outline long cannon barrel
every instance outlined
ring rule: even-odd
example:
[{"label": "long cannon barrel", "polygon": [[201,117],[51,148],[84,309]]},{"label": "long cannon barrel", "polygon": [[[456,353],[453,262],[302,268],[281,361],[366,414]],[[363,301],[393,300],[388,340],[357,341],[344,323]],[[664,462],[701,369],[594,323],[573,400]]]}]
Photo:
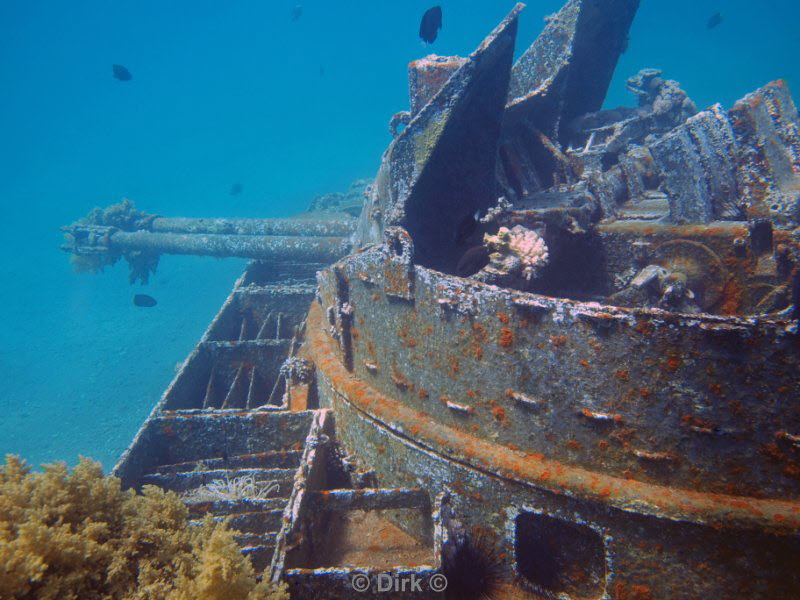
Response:
[{"label": "long cannon barrel", "polygon": [[87,217],[60,229],[66,233],[63,250],[72,254],[72,262],[77,270],[96,272],[124,257],[129,264],[131,282],[139,279],[146,282],[150,273],[155,271],[160,254],[173,254],[244,258],[282,262],[327,265],[348,254],[355,221],[353,217],[337,213],[312,213],[298,217],[263,219],[171,218],[147,214],[135,209],[130,201],[123,202],[104,209],[94,209]]},{"label": "long cannon barrel", "polygon": [[156,233],[145,231],[128,232],[116,231],[109,236],[109,248],[113,250],[154,252],[160,254],[178,254],[223,257],[235,257],[275,261],[332,263],[346,255],[348,247],[347,239],[343,237],[257,235],[235,235],[196,233],[189,234],[171,233]]},{"label": "long cannon barrel", "polygon": [[155,217],[150,224],[149,231],[160,233],[200,233],[269,236],[310,236],[331,237],[348,236],[352,234],[354,227],[354,218],[348,216],[326,215],[325,218],[309,217],[258,219],[239,218],[235,219],[213,218]]}]

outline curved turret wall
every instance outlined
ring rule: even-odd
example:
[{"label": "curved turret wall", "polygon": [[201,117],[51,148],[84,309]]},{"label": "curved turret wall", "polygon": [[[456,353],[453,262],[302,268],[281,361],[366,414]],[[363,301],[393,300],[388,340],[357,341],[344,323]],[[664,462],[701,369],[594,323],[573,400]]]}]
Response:
[{"label": "curved turret wall", "polygon": [[[389,243],[346,258],[319,275],[320,291],[309,316],[307,350],[317,366],[321,402],[335,408],[339,438],[374,468],[381,485],[422,485],[434,494],[449,488],[465,521],[493,535],[513,570],[531,585],[580,597],[624,597],[626,586],[642,586],[661,598],[679,584],[689,596],[733,590],[792,594],[800,588],[790,561],[799,561],[800,492],[800,406],[796,384],[798,341],[786,322],[705,315],[680,315],[658,310],[628,309],[544,297],[475,283],[413,265],[413,245],[400,229]],[[529,564],[547,546],[553,572]]]}]

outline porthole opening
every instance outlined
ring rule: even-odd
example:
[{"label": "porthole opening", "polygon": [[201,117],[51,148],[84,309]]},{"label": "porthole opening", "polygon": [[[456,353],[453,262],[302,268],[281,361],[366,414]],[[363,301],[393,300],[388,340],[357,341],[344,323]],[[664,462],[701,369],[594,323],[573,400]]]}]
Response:
[{"label": "porthole opening", "polygon": [[525,511],[516,517],[514,547],[517,571],[523,582],[536,591],[557,594],[566,593],[571,598],[598,598],[604,589],[605,570],[604,547],[602,536],[591,528],[548,516]]}]

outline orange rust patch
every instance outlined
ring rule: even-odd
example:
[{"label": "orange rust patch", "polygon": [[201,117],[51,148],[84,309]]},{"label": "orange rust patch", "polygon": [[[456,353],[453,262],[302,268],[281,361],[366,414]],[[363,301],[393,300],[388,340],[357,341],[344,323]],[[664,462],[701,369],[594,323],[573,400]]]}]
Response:
[{"label": "orange rust patch", "polygon": [[585,359],[581,359],[579,362],[582,367],[587,368],[589,367],[589,362]]},{"label": "orange rust patch", "polygon": [[459,372],[460,368],[458,359],[454,356],[451,356],[449,360],[449,375],[451,378],[455,378]]},{"label": "orange rust patch", "polygon": [[578,441],[573,439],[571,439],[566,442],[566,446],[574,450],[582,450],[583,448],[582,444]]},{"label": "orange rust patch", "polygon": [[359,333],[357,328],[356,327],[352,327],[351,330],[351,335],[352,339],[357,341],[359,336]]},{"label": "orange rust patch", "polygon": [[639,584],[634,584],[630,586],[630,592],[628,598],[631,600],[652,600],[652,594],[650,589],[648,586]]},{"label": "orange rust patch", "polygon": [[641,320],[636,321],[636,325],[634,328],[635,332],[644,335],[648,335],[652,334],[655,329],[653,325],[650,321],[646,321],[643,319],[639,319]]},{"label": "orange rust patch", "polygon": [[617,369],[615,373],[615,377],[620,380],[623,381],[629,381],[630,377],[629,378],[629,373],[627,370],[623,369]]},{"label": "orange rust patch", "polygon": [[722,315],[735,315],[739,313],[742,305],[742,295],[743,295],[741,287],[736,279],[730,279],[723,289],[722,293],[721,302],[719,310]]},{"label": "orange rust patch", "polygon": [[681,417],[681,423],[683,426],[687,426],[703,432],[710,432],[715,428],[715,424],[710,420],[691,415],[686,414]]},{"label": "orange rust patch", "polygon": [[508,328],[502,328],[498,343],[502,348],[508,348],[512,346],[513,342],[513,335],[512,331]]},{"label": "orange rust patch", "polygon": [[504,324],[509,324],[510,320],[508,315],[502,312],[497,314],[497,318]]},{"label": "orange rust patch", "polygon": [[639,391],[640,396],[644,399],[649,399],[652,395],[652,390],[651,390],[647,388],[641,388]]},{"label": "orange rust patch", "polygon": [[404,391],[411,389],[414,387],[412,383],[397,367],[393,362],[392,364],[390,378],[393,383],[400,389]]},{"label": "orange rust patch", "polygon": [[717,383],[710,383],[708,387],[710,392],[715,395],[717,396],[721,396],[722,394],[722,388],[721,384]]},{"label": "orange rust patch", "polygon": [[676,371],[680,367],[682,363],[682,359],[677,355],[670,355],[667,359],[666,365],[668,370],[672,372]]},{"label": "orange rust patch", "polygon": [[423,400],[425,400],[429,398],[429,393],[423,388],[419,388],[418,393],[418,397]]},{"label": "orange rust patch", "polygon": [[723,264],[730,270],[737,270],[741,266],[738,258],[734,256],[729,256],[722,260]]},{"label": "orange rust patch", "polygon": [[500,406],[493,406],[491,410],[493,416],[498,422],[502,422],[505,420],[506,416],[505,410]]},{"label": "orange rust patch", "polygon": [[562,346],[566,344],[567,339],[566,335],[559,335],[557,336],[550,336],[550,342],[552,346],[557,348]]}]

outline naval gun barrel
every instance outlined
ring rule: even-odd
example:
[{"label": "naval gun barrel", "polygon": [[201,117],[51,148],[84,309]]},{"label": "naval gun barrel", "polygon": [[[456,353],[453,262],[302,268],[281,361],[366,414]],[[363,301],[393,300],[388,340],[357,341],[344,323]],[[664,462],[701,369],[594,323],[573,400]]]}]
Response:
[{"label": "naval gun barrel", "polygon": [[352,216],[334,213],[312,213],[298,217],[265,219],[171,218],[147,214],[136,210],[128,200],[104,209],[94,209],[87,217],[60,229],[66,233],[62,250],[72,254],[73,266],[80,271],[98,271],[122,258],[128,262],[131,272],[130,279],[147,281],[149,273],[154,272],[161,254],[172,254],[243,258],[290,263],[304,263],[331,264],[348,253],[355,220]]},{"label": "naval gun barrel", "polygon": [[235,235],[200,233],[157,233],[146,231],[127,232],[117,231],[110,234],[108,238],[109,250],[125,253],[131,251],[153,252],[160,254],[177,254],[222,257],[237,257],[272,261],[333,263],[347,254],[347,239],[343,237],[257,235]]},{"label": "naval gun barrel", "polygon": [[199,233],[235,235],[274,236],[291,236],[346,237],[352,234],[354,227],[354,218],[349,216],[327,215],[323,218],[316,216],[306,217],[258,219],[238,218],[231,219],[215,218],[157,217],[150,222],[149,231],[160,233],[176,233],[195,234]]}]

